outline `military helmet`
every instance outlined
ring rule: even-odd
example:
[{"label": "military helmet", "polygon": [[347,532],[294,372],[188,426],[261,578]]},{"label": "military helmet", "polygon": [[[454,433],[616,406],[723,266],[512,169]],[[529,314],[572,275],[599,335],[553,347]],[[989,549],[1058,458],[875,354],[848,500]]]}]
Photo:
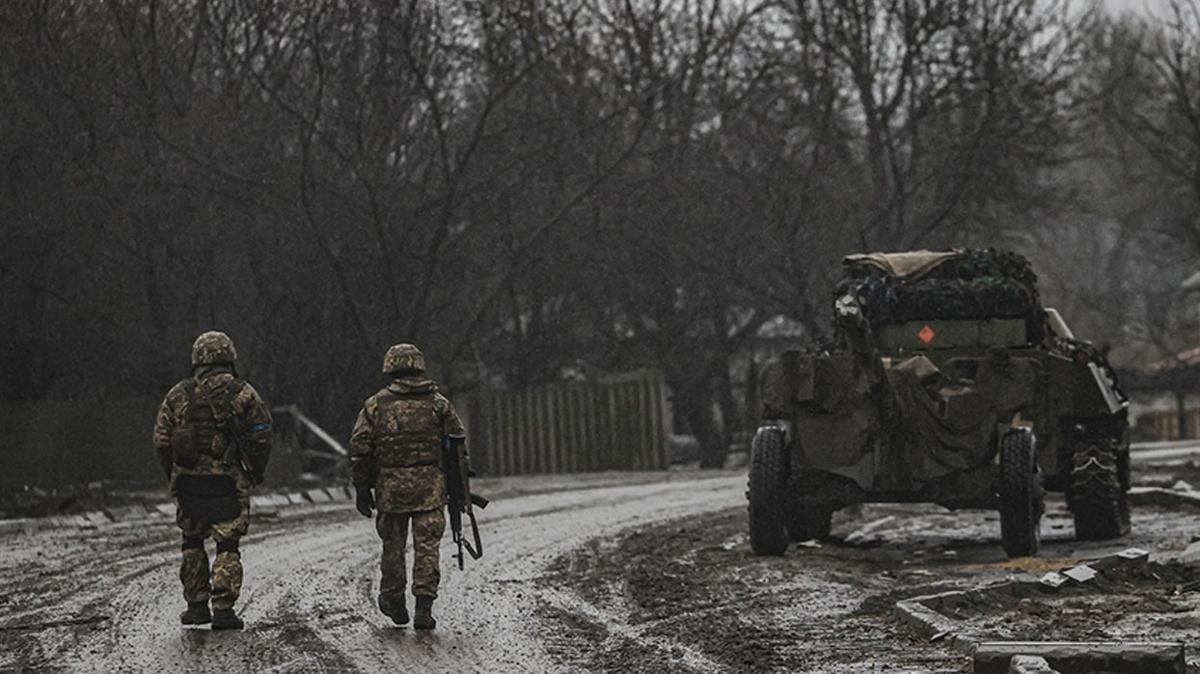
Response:
[{"label": "military helmet", "polygon": [[193,345],[191,360],[193,366],[217,364],[233,364],[238,357],[233,342],[229,336],[223,332],[217,331],[208,331],[198,336]]},{"label": "military helmet", "polygon": [[382,370],[384,374],[391,374],[399,372],[406,372],[423,373],[426,368],[425,358],[419,349],[411,344],[404,343],[391,346],[385,355]]}]

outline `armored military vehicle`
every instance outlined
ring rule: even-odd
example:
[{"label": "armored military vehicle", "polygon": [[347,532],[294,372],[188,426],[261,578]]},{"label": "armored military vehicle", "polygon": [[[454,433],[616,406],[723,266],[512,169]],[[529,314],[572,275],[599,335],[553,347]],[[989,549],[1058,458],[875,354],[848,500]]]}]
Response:
[{"label": "armored military vehicle", "polygon": [[751,547],[757,555],[782,555],[790,541],[828,537],[834,510],[863,502],[931,502],[950,508],[990,508],[999,510],[1002,545],[1009,557],[1037,555],[1045,489],[1064,492],[1080,539],[1110,539],[1128,532],[1129,460],[1127,402],[1105,357],[1089,343],[1076,339],[1056,310],[1041,306],[1036,277],[1026,259],[1011,252],[990,249],[855,255],[843,259],[844,275],[835,292],[832,337],[819,346],[785,353],[765,369],[763,379],[764,420],[753,440],[748,492]]}]

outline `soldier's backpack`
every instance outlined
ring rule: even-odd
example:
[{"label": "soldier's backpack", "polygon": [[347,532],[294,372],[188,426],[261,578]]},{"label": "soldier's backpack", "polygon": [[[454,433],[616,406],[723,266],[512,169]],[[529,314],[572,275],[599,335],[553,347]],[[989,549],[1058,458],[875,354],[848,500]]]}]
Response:
[{"label": "soldier's backpack", "polygon": [[[185,380],[187,402],[182,414],[182,422],[172,432],[171,445],[174,464],[186,469],[196,468],[201,456],[223,458],[221,447],[232,443],[238,421],[232,403],[245,384],[243,380],[235,378],[225,386],[203,395],[197,393],[195,379]],[[195,475],[185,474],[177,476],[173,486],[181,508],[186,516],[199,521],[218,522],[236,518],[241,512],[234,479],[227,475]],[[223,434],[225,438],[223,445],[214,441]]]},{"label": "soldier's backpack", "polygon": [[233,407],[234,400],[246,384],[242,379],[234,379],[225,386],[212,391],[205,395],[198,394],[195,379],[189,379],[184,381],[184,390],[187,396],[187,401],[181,415],[183,421],[172,431],[171,446],[174,463],[184,468],[195,468],[202,454],[214,458],[222,458],[222,450],[218,450],[214,442],[218,436],[226,436],[227,441],[236,431],[237,420]]}]

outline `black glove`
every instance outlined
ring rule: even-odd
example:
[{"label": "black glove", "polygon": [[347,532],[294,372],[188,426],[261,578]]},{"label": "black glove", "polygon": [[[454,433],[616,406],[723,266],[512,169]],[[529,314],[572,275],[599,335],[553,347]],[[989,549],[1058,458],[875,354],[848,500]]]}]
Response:
[{"label": "black glove", "polygon": [[355,486],[356,498],[356,510],[365,517],[372,517],[372,512],[376,505],[370,488]]}]

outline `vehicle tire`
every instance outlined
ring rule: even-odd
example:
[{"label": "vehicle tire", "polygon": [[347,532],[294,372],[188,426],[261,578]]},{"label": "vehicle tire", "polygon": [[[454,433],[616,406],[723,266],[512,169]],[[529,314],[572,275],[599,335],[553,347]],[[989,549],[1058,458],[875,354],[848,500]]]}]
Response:
[{"label": "vehicle tire", "polygon": [[1130,526],[1130,512],[1124,484],[1129,479],[1121,473],[1128,470],[1128,456],[1122,456],[1120,443],[1112,439],[1086,441],[1076,446],[1072,452],[1072,471],[1067,493],[1067,504],[1074,518],[1077,540],[1106,540],[1120,537],[1128,533]]},{"label": "vehicle tire", "polygon": [[1002,545],[1008,557],[1036,556],[1040,547],[1040,523],[1044,508],[1044,497],[1037,467],[1036,447],[1033,433],[1023,429],[1014,429],[1004,434],[1000,439],[1000,475],[998,487]]},{"label": "vehicle tire", "polygon": [[750,536],[751,549],[757,555],[783,555],[789,543],[786,528],[786,517],[788,473],[788,459],[784,431],[778,427],[765,426],[759,428],[752,442],[748,489]]},{"label": "vehicle tire", "polygon": [[810,505],[806,506],[799,503],[793,503],[789,509],[786,526],[789,538],[793,542],[805,541],[814,539],[823,540],[830,538],[832,513],[829,508]]}]

